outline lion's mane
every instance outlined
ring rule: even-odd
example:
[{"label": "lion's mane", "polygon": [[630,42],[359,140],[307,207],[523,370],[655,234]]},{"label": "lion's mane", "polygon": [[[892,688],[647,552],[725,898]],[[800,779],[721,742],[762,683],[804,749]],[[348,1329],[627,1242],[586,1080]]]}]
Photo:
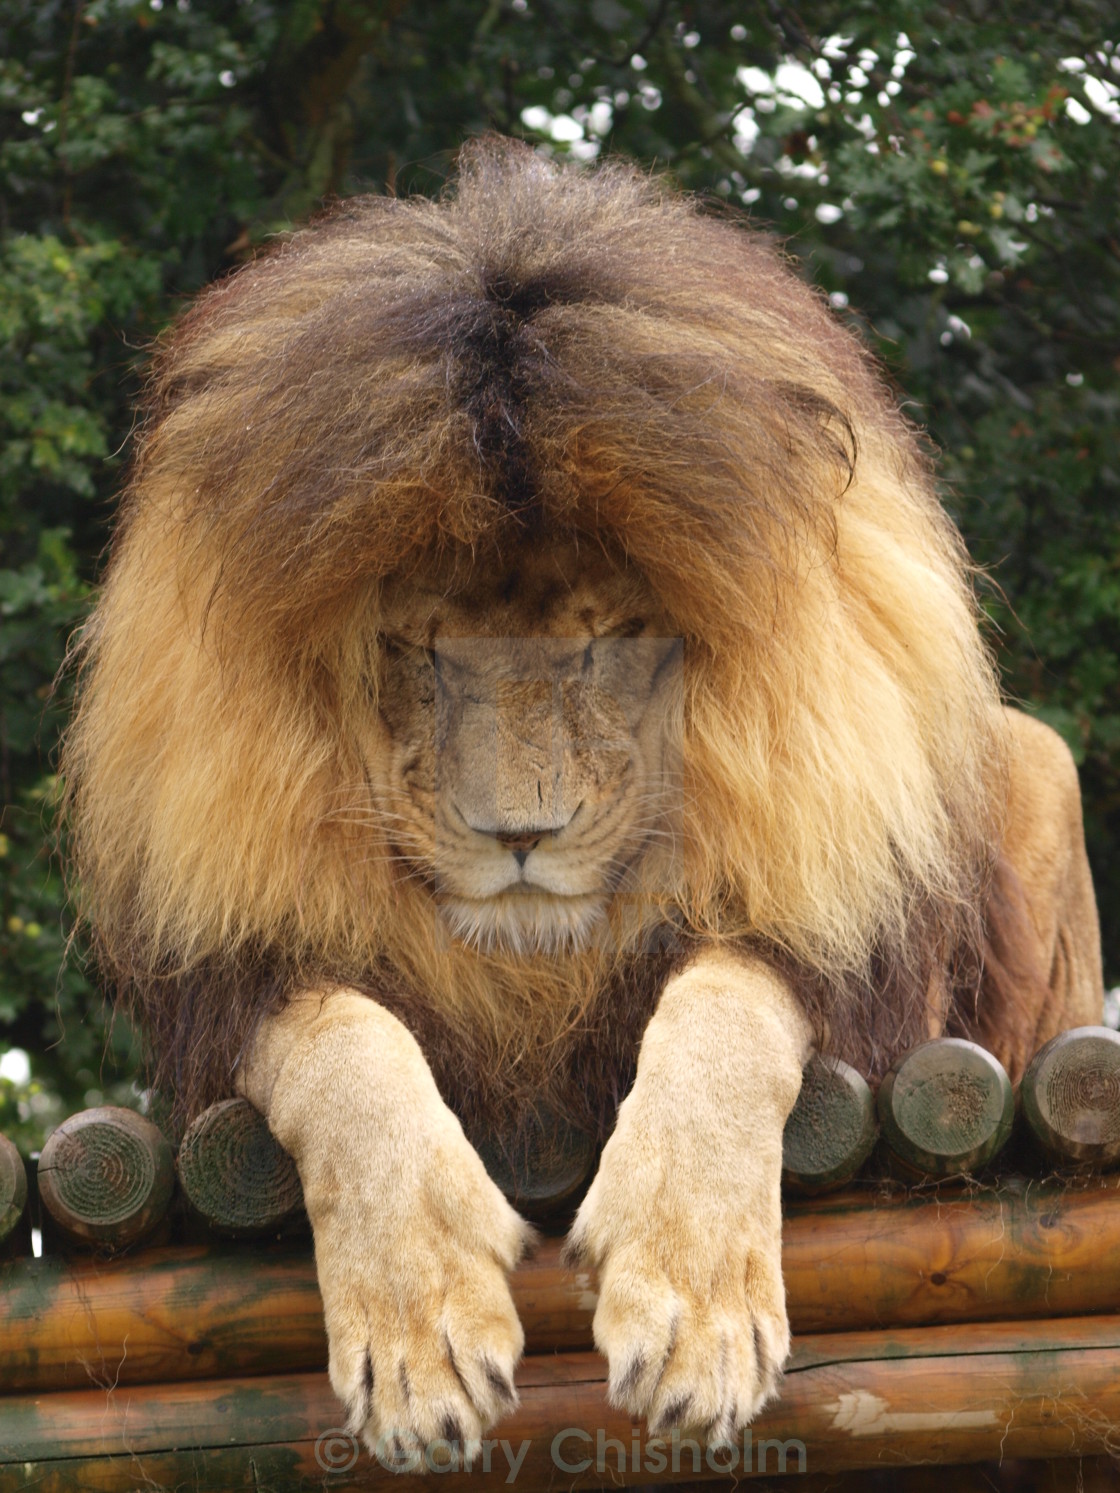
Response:
[{"label": "lion's mane", "polygon": [[224,1092],[253,1022],[298,982],[351,982],[442,1023],[463,1069],[481,1060],[513,1063],[557,1025],[591,1032],[587,1060],[607,1089],[612,1023],[586,1014],[642,985],[635,948],[529,960],[467,950],[442,937],[429,891],[401,872],[368,798],[357,729],[383,666],[378,584],[390,573],[421,573],[432,553],[459,553],[465,573],[516,535],[589,535],[642,571],[685,642],[687,836],[680,877],[663,910],[681,938],[747,938],[790,970],[831,1046],[872,1070],[924,1030],[927,994],[947,968],[958,996],[974,987],[985,880],[998,842],[1001,764],[996,685],[979,636],[968,561],[936,498],[921,446],[859,344],[764,240],[625,166],[563,170],[521,147],[490,141],[465,152],[457,184],[441,201],[350,200],[205,293],[157,350],[143,428],[99,604],[79,643],[79,706],[64,749],[68,819],[81,907],[103,968],[139,1002],[163,1068],[188,1110]]}]

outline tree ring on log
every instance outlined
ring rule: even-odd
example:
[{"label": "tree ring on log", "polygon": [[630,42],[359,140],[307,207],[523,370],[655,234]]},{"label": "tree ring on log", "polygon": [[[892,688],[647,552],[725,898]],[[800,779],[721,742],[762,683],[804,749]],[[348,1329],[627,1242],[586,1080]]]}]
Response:
[{"label": "tree ring on log", "polygon": [[67,1119],[50,1135],[41,1154],[37,1172],[40,1197],[51,1216],[68,1237],[82,1242],[118,1246],[128,1245],[149,1231],[165,1214],[174,1186],[174,1166],[169,1143],[155,1124],[136,1112],[111,1105],[89,1109]]},{"label": "tree ring on log", "polygon": [[878,1135],[875,1101],[863,1076],[841,1059],[813,1054],[804,1070],[798,1099],[785,1125],[783,1137],[783,1182],[794,1190],[810,1192],[837,1186],[853,1178],[872,1150]]},{"label": "tree ring on log", "polygon": [[184,1135],[177,1158],[181,1186],[192,1208],[211,1227],[237,1236],[272,1230],[302,1204],[302,1189],[295,1163],[272,1135],[263,1116],[244,1099],[234,1098],[211,1105],[191,1123]]},{"label": "tree ring on log", "polygon": [[997,1058],[975,1043],[959,1038],[941,1038],[917,1046],[893,1065],[884,1078],[877,1097],[880,1124],[891,1150],[912,1168],[935,1177],[973,1172],[993,1158],[1009,1137],[1014,1117],[1014,1094],[1007,1073]]},{"label": "tree ring on log", "polygon": [[1031,1132],[1051,1159],[1103,1168],[1120,1161],[1120,1034],[1105,1027],[1073,1028],[1055,1036],[1038,1051],[1024,1075],[1021,1086],[1021,1109]]}]

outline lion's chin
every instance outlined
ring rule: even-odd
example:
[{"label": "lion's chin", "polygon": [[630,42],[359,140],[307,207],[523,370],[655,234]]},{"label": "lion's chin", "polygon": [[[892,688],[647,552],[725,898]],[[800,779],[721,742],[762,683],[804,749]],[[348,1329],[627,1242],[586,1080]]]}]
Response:
[{"label": "lion's chin", "polygon": [[439,898],[439,907],[453,937],[483,952],[521,955],[574,953],[589,946],[598,930],[605,928],[606,894],[560,896],[542,892],[519,891],[475,899],[445,894]]}]

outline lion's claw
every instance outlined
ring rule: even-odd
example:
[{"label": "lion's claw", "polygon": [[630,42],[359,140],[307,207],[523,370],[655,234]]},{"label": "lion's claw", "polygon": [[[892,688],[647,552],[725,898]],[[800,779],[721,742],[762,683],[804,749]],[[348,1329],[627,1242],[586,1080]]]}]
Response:
[{"label": "lion's claw", "polygon": [[332,1386],[346,1408],[348,1430],[383,1461],[405,1470],[427,1471],[429,1455],[469,1467],[484,1431],[518,1404],[513,1379],[524,1341],[506,1276],[531,1239],[531,1232],[502,1196],[457,1128],[445,1127],[437,1140],[429,1135],[405,1205],[396,1206],[382,1187],[335,1197],[327,1208],[311,1195],[318,1270],[330,1349],[329,1370]]},{"label": "lion's claw", "polygon": [[620,1108],[616,1129],[603,1152],[598,1171],[573,1226],[567,1252],[598,1269],[599,1296],[593,1324],[594,1342],[609,1362],[608,1396],[613,1404],[645,1419],[655,1436],[678,1430],[720,1441],[736,1434],[777,1390],[790,1341],[781,1274],[780,1127],[776,1117],[770,1142],[748,1147],[736,1132],[721,1138],[720,1115],[712,1113],[702,1126],[681,1125],[679,1111],[664,1104],[665,1081],[645,1082],[641,1066],[633,1091]]},{"label": "lion's claw", "polygon": [[[780,1294],[776,1303],[750,1299],[741,1282],[758,1274],[757,1267],[730,1268],[706,1298],[683,1284],[672,1285],[666,1273],[658,1268],[643,1279],[631,1264],[615,1268],[609,1259],[602,1267],[599,1302],[594,1324],[595,1342],[611,1366],[607,1390],[612,1403],[646,1419],[652,1433],[659,1436],[674,1430],[703,1431],[710,1440],[725,1440],[750,1421],[779,1387],[781,1363],[788,1352],[789,1334]],[[649,1308],[635,1311],[634,1304],[643,1295]]]}]

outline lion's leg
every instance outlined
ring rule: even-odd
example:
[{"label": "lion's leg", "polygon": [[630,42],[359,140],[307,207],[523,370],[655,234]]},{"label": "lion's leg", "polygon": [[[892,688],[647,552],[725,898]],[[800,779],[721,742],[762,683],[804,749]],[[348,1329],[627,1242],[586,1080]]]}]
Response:
[{"label": "lion's leg", "polygon": [[1003,1060],[1016,1079],[1039,1046],[1062,1029],[1102,1021],[1103,993],[1099,922],[1083,835],[1080,793],[1075,765],[1067,747],[1052,729],[1016,710],[1006,711],[1010,736],[1008,812],[1000,864],[988,908],[986,964],[977,1033]]},{"label": "lion's leg", "polygon": [[780,1175],[783,1126],[798,1093],[812,1034],[784,980],[759,960],[712,950],[668,982],[643,1038],[633,1090],[620,1107],[617,1126],[604,1151],[596,1177],[573,1226],[570,1249],[598,1266],[600,1291],[594,1322],[595,1343],[609,1360],[611,1400],[647,1418],[654,1433],[675,1426],[706,1429],[712,1438],[728,1437],[754,1414],[776,1387],[790,1345],[781,1271]]},{"label": "lion's leg", "polygon": [[241,1092],[264,1113],[274,1135],[296,1160],[315,1237],[316,1260],[329,1341],[331,1383],[349,1412],[349,1426],[371,1449],[393,1447],[393,1437],[413,1447],[444,1438],[469,1451],[485,1427],[516,1404],[512,1374],[524,1345],[506,1276],[523,1250],[530,1231],[498,1191],[440,1095],[417,1043],[400,1022],[373,1001],[351,991],[299,995],[262,1026],[240,1079]]}]

